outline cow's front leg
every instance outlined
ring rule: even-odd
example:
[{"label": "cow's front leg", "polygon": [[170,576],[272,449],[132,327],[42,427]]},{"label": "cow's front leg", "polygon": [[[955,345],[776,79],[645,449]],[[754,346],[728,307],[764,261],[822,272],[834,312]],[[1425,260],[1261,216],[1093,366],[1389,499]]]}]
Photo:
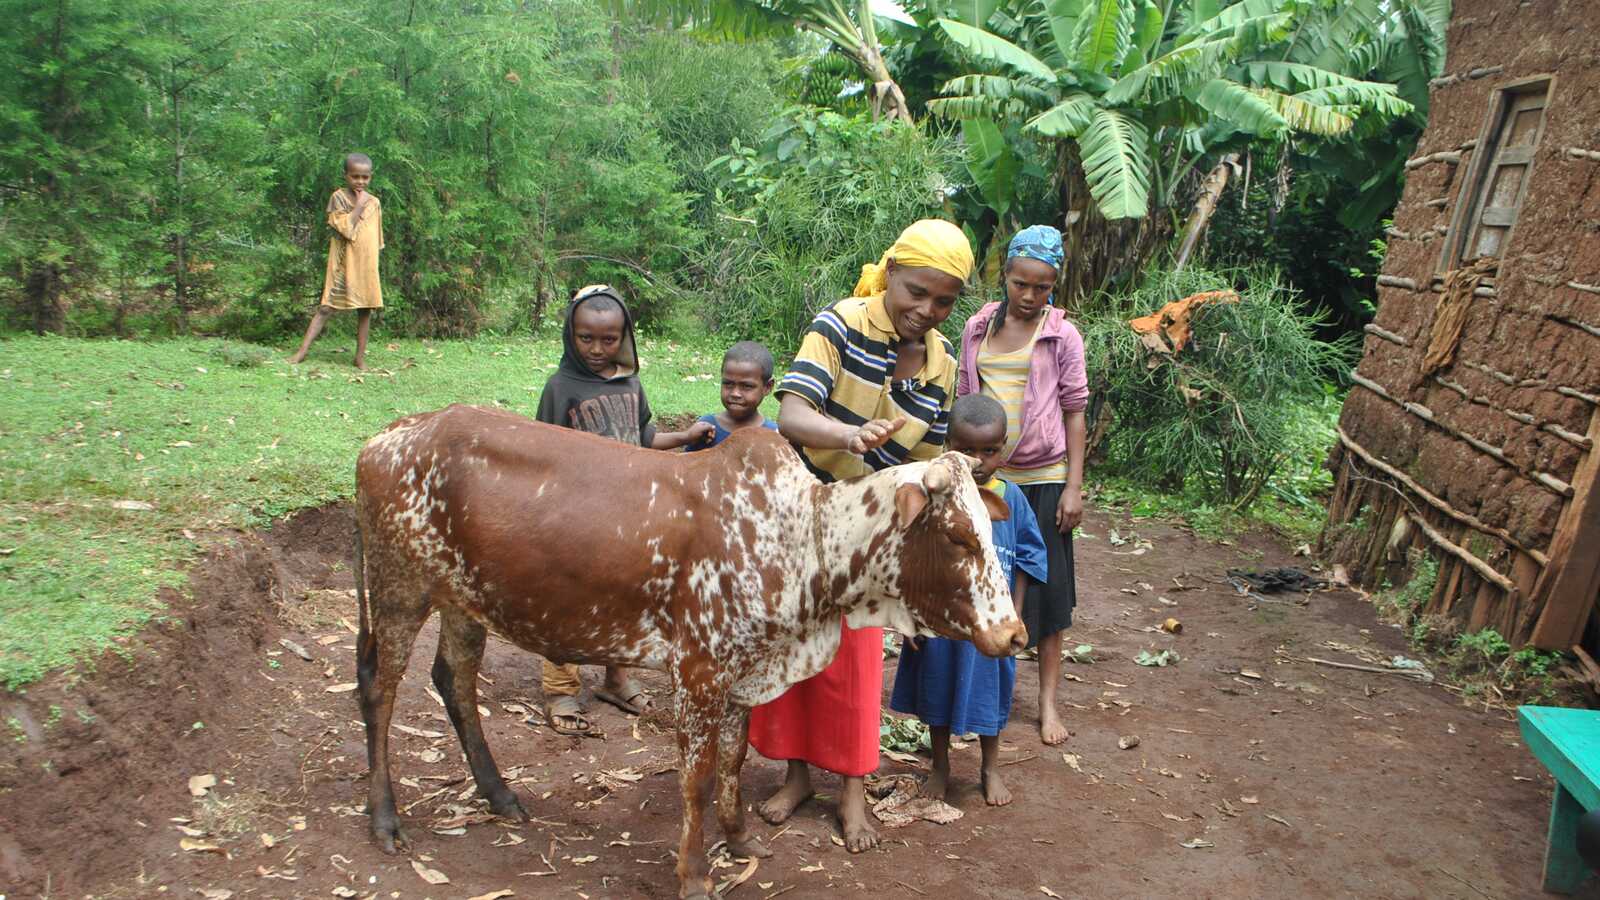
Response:
[{"label": "cow's front leg", "polygon": [[677,867],[680,884],[680,898],[687,900],[708,900],[716,895],[709,875],[702,830],[704,816],[716,772],[719,737],[726,697],[717,693],[710,679],[685,678],[681,670],[674,677],[675,704],[677,712],[677,732],[680,755],[680,782],[683,810],[683,823]]},{"label": "cow's front leg", "polygon": [[717,798],[717,815],[731,854],[736,857],[767,858],[772,856],[772,851],[748,829],[741,793],[740,776],[748,747],[749,709],[730,702],[723,716],[720,731],[716,774]]}]

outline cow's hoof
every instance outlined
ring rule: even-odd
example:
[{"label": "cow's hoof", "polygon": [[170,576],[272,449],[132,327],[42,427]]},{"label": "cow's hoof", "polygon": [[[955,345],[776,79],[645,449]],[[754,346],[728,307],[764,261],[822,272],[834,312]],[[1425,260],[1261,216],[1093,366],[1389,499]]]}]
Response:
[{"label": "cow's hoof", "polygon": [[385,822],[375,818],[372,825],[372,836],[380,848],[387,854],[397,854],[400,850],[409,848],[409,841],[395,818]]},{"label": "cow's hoof", "polygon": [[753,835],[750,835],[741,839],[729,839],[726,846],[731,856],[739,858],[755,858],[764,859],[772,857],[773,853],[760,839]]},{"label": "cow's hoof", "polygon": [[513,793],[507,790],[501,798],[490,800],[490,809],[495,815],[505,819],[520,822],[527,822],[531,818],[518,799]]}]

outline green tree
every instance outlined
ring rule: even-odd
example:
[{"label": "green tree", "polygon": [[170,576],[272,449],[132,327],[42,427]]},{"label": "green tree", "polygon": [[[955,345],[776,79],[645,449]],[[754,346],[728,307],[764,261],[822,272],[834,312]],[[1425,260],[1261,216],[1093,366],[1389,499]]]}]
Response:
[{"label": "green tree", "polygon": [[690,24],[703,31],[728,37],[745,38],[776,34],[797,29],[821,36],[856,64],[870,91],[874,113],[912,125],[913,121],[904,92],[891,74],[883,56],[878,30],[879,22],[868,0],[849,3],[842,0],[607,0],[615,12],[638,20]]},{"label": "green tree", "polygon": [[[1004,165],[1003,125],[1054,143],[1062,223],[1075,264],[1067,274],[1067,296],[1078,299],[1140,269],[1171,232],[1173,211],[1189,205],[1194,173],[1256,141],[1281,141],[1295,133],[1321,139],[1350,133],[1360,120],[1388,121],[1413,111],[1394,85],[1344,74],[1341,69],[1367,69],[1376,55],[1354,36],[1380,34],[1393,17],[1337,16],[1331,0],[1244,0],[1220,9],[1214,0],[1055,0],[1047,4],[1026,4],[1020,12],[998,6],[979,27],[944,17],[933,22],[957,49],[982,67],[945,83],[942,98],[928,104],[937,114],[966,122],[979,157],[997,161],[974,172],[986,197],[1005,197],[1012,166]],[[1404,22],[1437,24],[1441,35],[1444,20],[1423,13],[1448,15],[1448,0],[1404,0],[1378,5],[1357,1],[1380,12],[1397,8]]]},{"label": "green tree", "polygon": [[139,149],[148,136],[142,79],[157,51],[140,25],[156,5],[148,0],[111,5],[71,0],[0,0],[0,16],[7,24],[0,41],[0,165],[0,265],[20,287],[20,309],[27,326],[37,332],[62,331],[66,321],[66,294],[75,283],[88,283],[128,252],[143,226],[139,191],[147,179]]},{"label": "green tree", "polygon": [[320,213],[340,178],[339,161],[352,149],[369,153],[376,162],[374,189],[384,203],[387,246],[383,258],[384,279],[403,326],[423,333],[467,333],[477,328],[502,287],[517,293],[508,301],[535,319],[572,279],[607,280],[652,299],[657,271],[673,267],[692,240],[686,198],[650,119],[623,89],[608,19],[581,0],[559,0],[533,5],[504,0],[471,5],[425,0],[401,4],[368,0],[311,16],[289,35],[274,60],[282,71],[261,99],[269,109],[271,153],[275,161],[272,206],[303,223],[295,233],[300,253],[280,275],[279,289],[311,296],[327,244]]}]

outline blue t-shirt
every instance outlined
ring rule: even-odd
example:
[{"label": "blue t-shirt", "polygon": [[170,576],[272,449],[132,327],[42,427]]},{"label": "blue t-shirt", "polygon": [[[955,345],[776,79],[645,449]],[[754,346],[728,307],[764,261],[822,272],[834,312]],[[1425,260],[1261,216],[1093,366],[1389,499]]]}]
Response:
[{"label": "blue t-shirt", "polygon": [[1036,517],[1025,495],[1019,487],[1009,482],[1001,480],[1003,486],[1002,497],[1010,509],[1010,517],[1006,520],[992,523],[993,544],[1009,586],[1014,577],[1015,568],[1019,567],[1037,582],[1048,583],[1048,559],[1047,552]]},{"label": "blue t-shirt", "polygon": [[[716,431],[709,442],[686,447],[687,451],[701,450],[716,446],[728,438],[732,432],[723,427],[715,414],[706,414],[696,421],[710,423]],[[765,419],[761,426],[770,430],[777,431],[777,423],[770,419]]]}]

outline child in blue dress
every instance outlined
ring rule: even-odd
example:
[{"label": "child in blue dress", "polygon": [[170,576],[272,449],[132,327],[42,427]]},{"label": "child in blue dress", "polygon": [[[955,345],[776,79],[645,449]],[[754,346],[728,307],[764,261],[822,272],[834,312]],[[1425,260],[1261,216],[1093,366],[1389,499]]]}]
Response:
[{"label": "child in blue dress", "polygon": [[763,344],[753,341],[740,341],[726,351],[722,362],[720,397],[724,411],[704,415],[696,422],[710,424],[715,431],[701,442],[689,445],[686,449],[692,451],[716,446],[728,438],[734,430],[750,427],[763,427],[776,432],[777,423],[764,417],[759,408],[762,402],[774,388],[774,361],[770,352]]},{"label": "child in blue dress", "polygon": [[[944,799],[950,779],[949,746],[952,734],[978,733],[982,752],[980,786],[988,805],[1007,805],[1012,799],[998,772],[998,736],[1010,716],[1015,675],[1015,659],[983,657],[971,642],[935,637],[904,644],[889,705],[893,710],[915,715],[931,728],[932,772],[922,790],[923,796]],[[948,427],[949,448],[977,458],[974,474],[981,488],[1000,494],[1012,511],[1008,520],[992,522],[994,548],[1008,579],[1019,614],[1028,579],[1043,583],[1048,577],[1045,545],[1032,509],[1019,487],[994,477],[1007,444],[1007,418],[1002,404],[983,394],[969,394],[954,401]]]}]

